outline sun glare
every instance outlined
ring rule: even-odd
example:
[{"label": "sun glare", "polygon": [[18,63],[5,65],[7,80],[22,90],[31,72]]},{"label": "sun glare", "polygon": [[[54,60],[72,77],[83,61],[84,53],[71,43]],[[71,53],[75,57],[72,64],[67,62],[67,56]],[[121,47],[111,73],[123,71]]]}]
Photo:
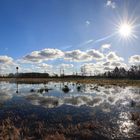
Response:
[{"label": "sun glare", "polygon": [[120,25],[119,30],[120,35],[125,38],[131,37],[132,33],[132,26],[131,25],[127,23],[124,23]]}]

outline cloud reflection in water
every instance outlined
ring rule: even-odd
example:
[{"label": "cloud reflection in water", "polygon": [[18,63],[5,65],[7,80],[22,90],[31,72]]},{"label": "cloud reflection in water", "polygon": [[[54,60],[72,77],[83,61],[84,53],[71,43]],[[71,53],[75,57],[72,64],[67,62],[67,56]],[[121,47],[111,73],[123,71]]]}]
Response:
[{"label": "cloud reflection in water", "polygon": [[[19,87],[20,93],[18,94],[15,93],[16,85],[14,84],[3,83],[5,84],[0,84],[1,87],[0,92],[0,102],[2,102],[10,99],[14,96],[23,97],[29,102],[34,105],[39,105],[47,108],[51,108],[60,106],[64,104],[76,106],[87,105],[85,106],[95,107],[104,105],[103,106],[103,111],[107,112],[111,109],[109,109],[109,105],[114,105],[119,104],[123,106],[125,105],[129,105],[132,101],[136,102],[137,107],[140,100],[140,95],[136,92],[139,92],[139,88],[133,87],[129,87],[109,86],[99,86],[92,84],[81,84],[80,87],[81,85],[80,91],[77,91],[77,88],[76,83],[74,87],[72,83],[67,83],[70,89],[71,89],[69,93],[63,93],[62,88],[65,84],[66,83],[49,83],[46,85],[48,88],[52,88],[53,90],[48,92],[44,92],[41,94],[36,91],[40,88],[45,85],[41,84],[42,85],[19,85]],[[31,88],[35,88],[35,92],[32,93],[30,92]]]}]

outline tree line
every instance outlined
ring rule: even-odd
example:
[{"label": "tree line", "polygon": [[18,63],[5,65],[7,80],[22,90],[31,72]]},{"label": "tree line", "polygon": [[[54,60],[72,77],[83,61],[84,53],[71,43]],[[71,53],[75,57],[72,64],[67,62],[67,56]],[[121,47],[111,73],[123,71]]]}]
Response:
[{"label": "tree line", "polygon": [[122,68],[114,67],[116,68],[112,71],[105,72],[103,75],[100,75],[101,77],[108,78],[120,79],[121,78],[136,79],[140,79],[140,65],[136,65],[138,66],[131,66],[127,71],[125,68],[121,67]]},{"label": "tree line", "polygon": [[16,74],[11,73],[6,76],[8,78],[48,78],[49,76],[49,74],[47,73],[42,73],[34,72],[31,72],[27,73],[14,73]]},{"label": "tree line", "polygon": [[121,67],[122,68],[115,67],[114,70],[105,72],[105,73],[92,76],[79,75],[75,74],[77,75],[72,74],[74,75],[64,75],[64,74],[59,76],[56,74],[55,74],[52,76],[49,75],[49,73],[42,73],[36,72],[22,73],[18,73],[18,72],[14,74],[15,73],[11,73],[5,76],[0,76],[2,78],[50,78],[48,77],[57,78],[59,77],[64,78],[90,78],[88,77],[95,78],[108,78],[117,79],[121,79],[125,78],[126,79],[140,79],[140,65],[131,66],[127,71],[125,68]]}]

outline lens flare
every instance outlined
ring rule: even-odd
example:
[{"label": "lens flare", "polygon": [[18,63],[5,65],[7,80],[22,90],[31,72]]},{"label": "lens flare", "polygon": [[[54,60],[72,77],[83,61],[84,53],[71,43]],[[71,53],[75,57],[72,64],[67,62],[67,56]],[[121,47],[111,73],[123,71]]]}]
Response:
[{"label": "lens flare", "polygon": [[127,38],[131,36],[132,34],[132,26],[131,25],[127,23],[122,23],[124,24],[120,25],[119,30],[120,35],[125,38]]}]

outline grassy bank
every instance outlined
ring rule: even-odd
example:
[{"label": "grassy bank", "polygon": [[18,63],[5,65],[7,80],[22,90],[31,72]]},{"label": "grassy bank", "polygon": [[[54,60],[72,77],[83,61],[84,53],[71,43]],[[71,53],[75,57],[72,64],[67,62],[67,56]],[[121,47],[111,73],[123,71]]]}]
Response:
[{"label": "grassy bank", "polygon": [[46,83],[51,81],[54,82],[69,82],[84,83],[89,83],[101,85],[110,85],[125,86],[136,86],[140,87],[140,80],[136,80],[122,79],[104,79],[88,78],[74,78],[76,79],[72,78],[44,78],[46,79],[42,78],[16,78],[18,79],[12,78],[0,78],[0,81],[11,82],[26,83]]}]

